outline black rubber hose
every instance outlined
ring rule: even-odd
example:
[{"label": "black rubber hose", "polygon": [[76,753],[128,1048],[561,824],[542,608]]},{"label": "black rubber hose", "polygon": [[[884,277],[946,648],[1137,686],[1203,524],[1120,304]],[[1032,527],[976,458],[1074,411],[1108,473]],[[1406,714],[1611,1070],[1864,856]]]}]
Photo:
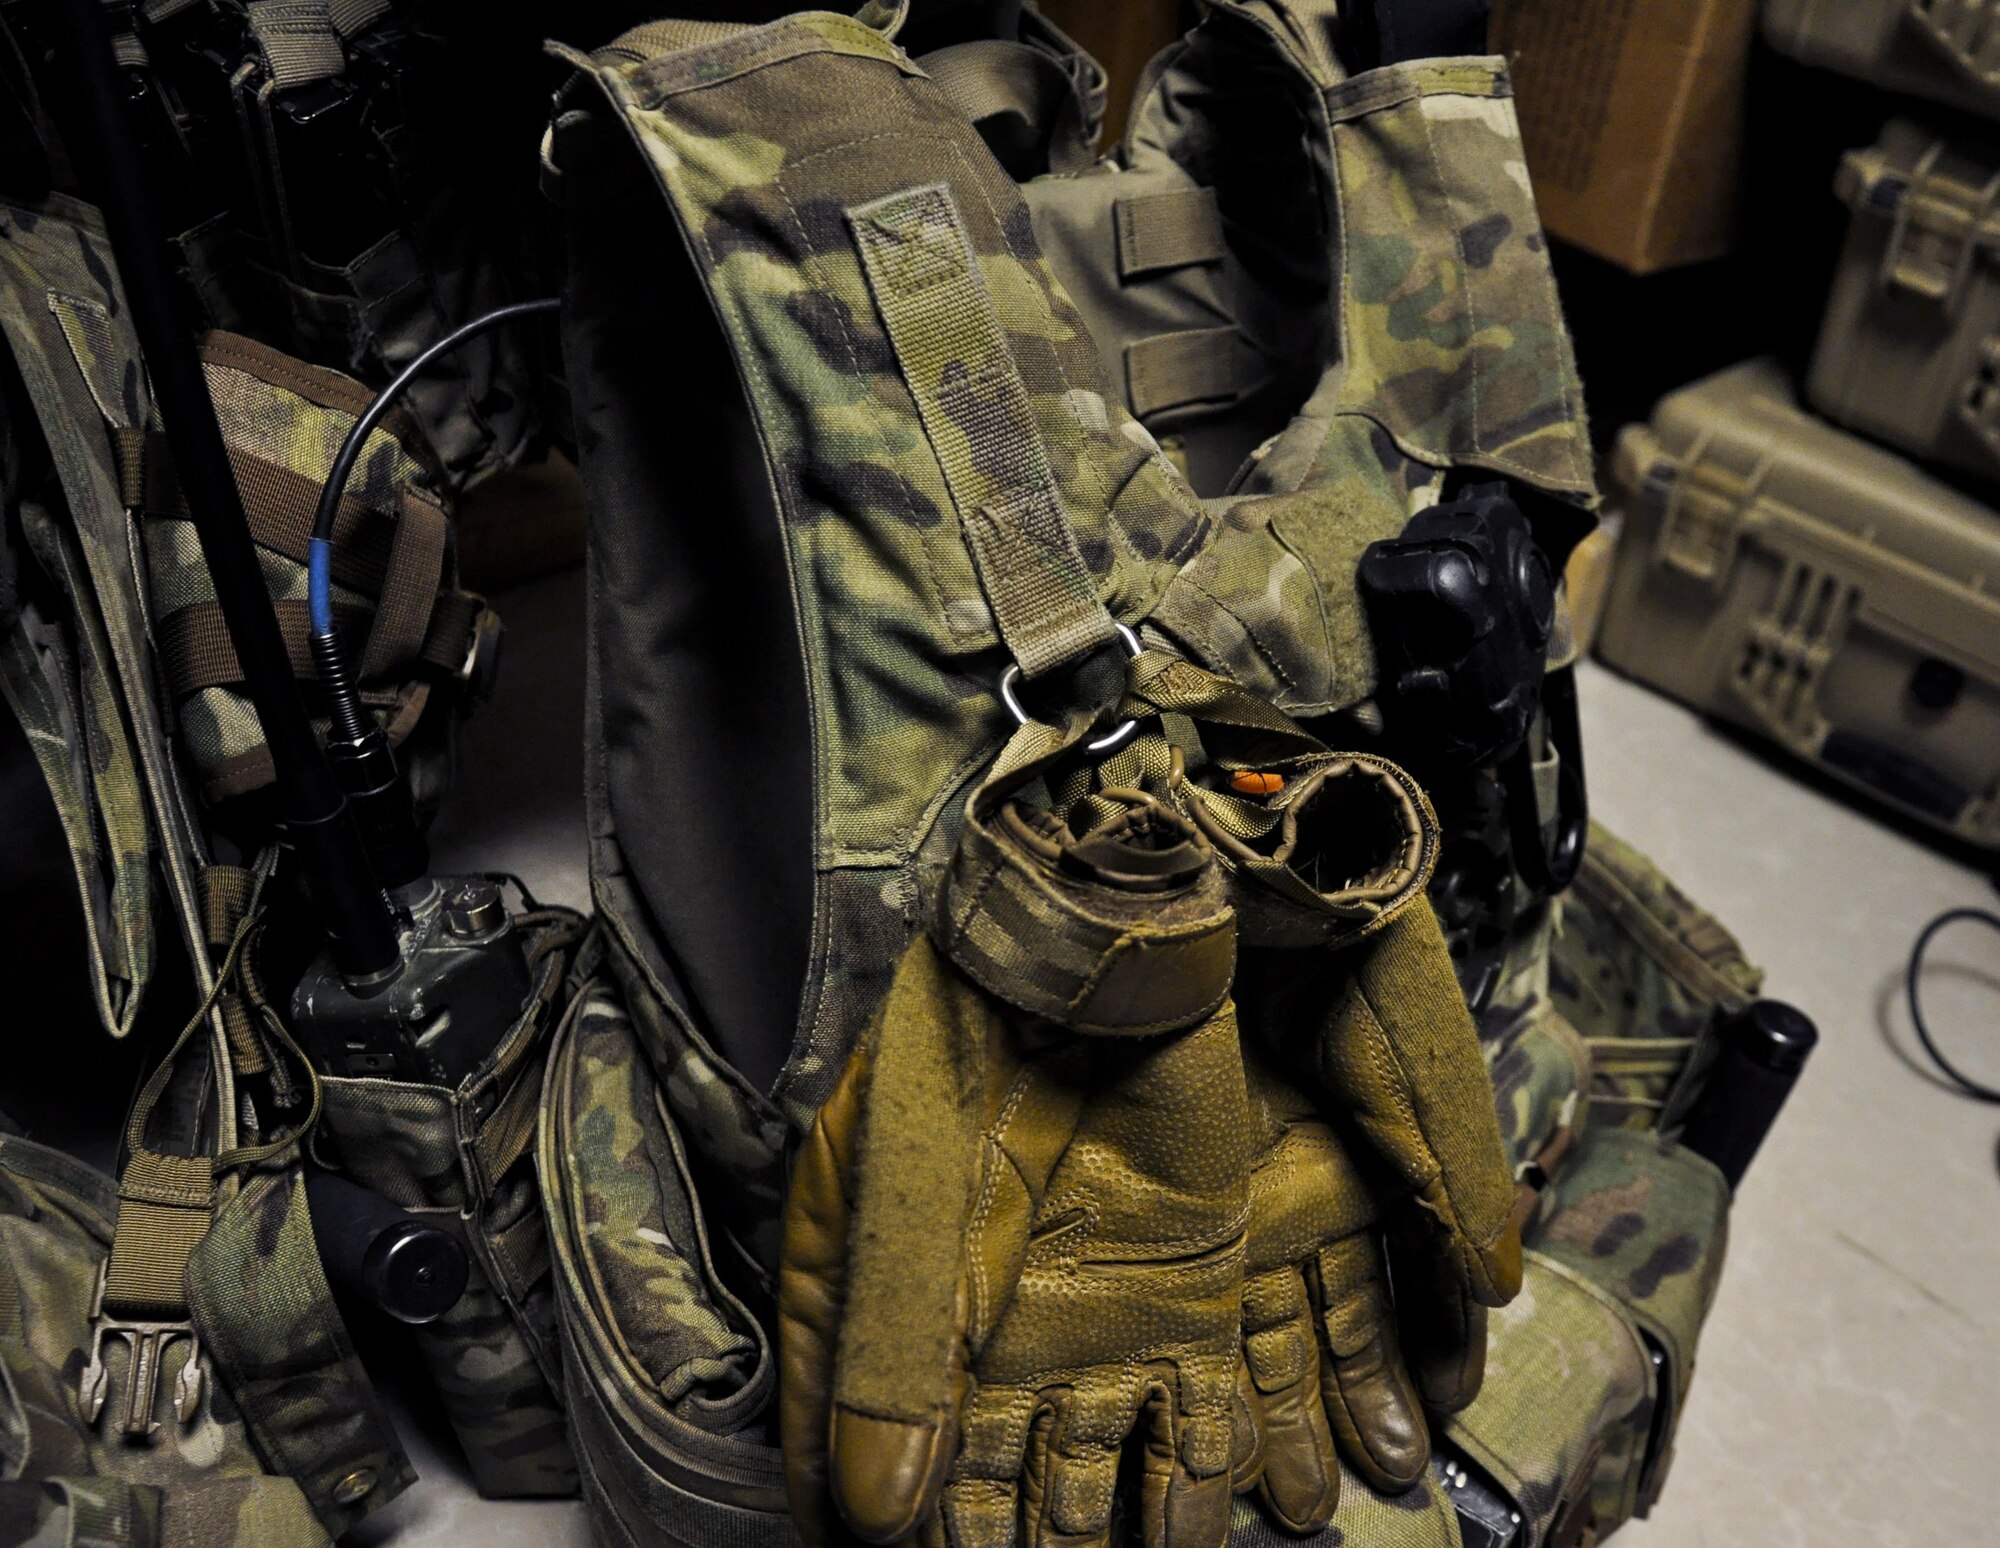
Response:
[{"label": "black rubber hose", "polygon": [[103,7],[87,0],[61,0],[47,8],[74,78],[73,148],[101,209],[174,462],[247,691],[270,751],[289,837],[307,868],[310,890],[342,971],[357,977],[386,973],[398,960],[398,946],[387,901],[373,876],[361,839],[305,712],[254,547],[194,340],[196,329],[176,282],[152,194],[122,112]]}]

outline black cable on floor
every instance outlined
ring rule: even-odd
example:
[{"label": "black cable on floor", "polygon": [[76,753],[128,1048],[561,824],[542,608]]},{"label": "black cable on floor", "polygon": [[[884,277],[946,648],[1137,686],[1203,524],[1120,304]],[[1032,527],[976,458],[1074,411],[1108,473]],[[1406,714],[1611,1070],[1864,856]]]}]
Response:
[{"label": "black cable on floor", "polygon": [[1982,1101],[2000,1104],[2000,1090],[1966,1076],[1948,1060],[1932,1037],[1922,1013],[1918,986],[1925,954],[1934,937],[1949,925],[1962,920],[1974,920],[2000,933],[2000,915],[1979,908],[1961,907],[1945,911],[1929,922],[1918,936],[1912,948],[1906,971],[1906,995],[1915,1032],[1927,1054],[1942,1073],[1963,1092]]}]

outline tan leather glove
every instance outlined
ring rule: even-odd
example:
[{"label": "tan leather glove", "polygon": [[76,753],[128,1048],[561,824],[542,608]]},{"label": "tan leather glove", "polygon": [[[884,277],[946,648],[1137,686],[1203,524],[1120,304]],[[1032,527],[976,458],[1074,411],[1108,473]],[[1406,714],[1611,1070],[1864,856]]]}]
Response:
[{"label": "tan leather glove", "polygon": [[1340,1474],[1336,1444],[1381,1487],[1406,1488],[1428,1463],[1428,1438],[1420,1401],[1404,1366],[1377,1221],[1377,1202],[1341,1140],[1320,1116],[1313,1101],[1245,1050],[1257,1153],[1253,1171],[1243,1310],[1245,1454],[1238,1463],[1238,1488],[1256,1486],[1273,1519],[1290,1531],[1306,1535],[1327,1525],[1337,1506]]},{"label": "tan leather glove", "polygon": [[943,890],[934,937],[913,943],[880,1012],[807,1139],[789,1193],[781,1282],[781,1420],[793,1514],[807,1540],[919,1541],[940,1548],[1106,1544],[1116,1497],[1130,1500],[1146,1548],[1222,1548],[1228,1533],[1250,1122],[1234,1017],[1228,1003],[1235,928],[1209,850],[1181,817],[1127,792],[1113,820],[1081,838],[1014,806],[972,818]]},{"label": "tan leather glove", "polygon": [[[1322,1263],[1314,1308],[1336,1361],[1320,1373],[1328,1429],[1355,1470],[1385,1492],[1408,1488],[1428,1461],[1428,1433],[1413,1398],[1434,1412],[1454,1412],[1475,1397],[1483,1374],[1487,1308],[1504,1305],[1520,1288],[1521,1246],[1513,1215],[1514,1187],[1501,1143],[1489,1077],[1439,927],[1424,892],[1436,845],[1436,824],[1422,793],[1405,772],[1383,759],[1344,754],[1308,772],[1288,789],[1281,822],[1254,842],[1218,836],[1235,878],[1244,953],[1237,984],[1247,1044],[1262,1051],[1299,1093],[1275,1104],[1291,1121],[1311,1113],[1350,1166],[1323,1159],[1321,1191],[1361,1189],[1369,1207],[1330,1211],[1321,1226],[1334,1232],[1367,1216],[1382,1236],[1395,1295],[1391,1320],[1372,1246],[1342,1239],[1339,1274]],[[1305,1509],[1318,1431],[1312,1425],[1272,1426],[1263,1428],[1265,1494],[1281,1517],[1309,1527],[1322,1517]]]}]

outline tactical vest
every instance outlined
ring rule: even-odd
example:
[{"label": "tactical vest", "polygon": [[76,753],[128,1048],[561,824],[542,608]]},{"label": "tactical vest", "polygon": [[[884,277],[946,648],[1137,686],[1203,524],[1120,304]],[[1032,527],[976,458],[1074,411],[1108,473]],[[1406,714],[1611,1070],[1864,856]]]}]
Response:
[{"label": "tactical vest", "polygon": [[[541,1154],[563,1310],[570,1415],[596,1531],[690,1542],[789,1543],[777,1457],[758,1436],[774,1378],[763,1314],[787,1138],[811,1118],[927,905],[966,797],[1015,724],[998,688],[1007,672],[1031,714],[1114,701],[1120,624],[1319,724],[1366,732],[1375,662],[1353,575],[1365,548],[1469,475],[1507,477],[1558,558],[1585,529],[1593,488],[1580,399],[1498,60],[1428,60],[1345,78],[1318,6],[1221,3],[1154,69],[1120,153],[1017,185],[973,121],[1019,129],[1053,101],[1078,144],[1095,117],[1094,69],[1036,22],[1028,62],[982,49],[914,62],[892,44],[900,8],[794,16],[762,28],[658,22],[582,59],[548,137],[544,179],[568,229],[563,331],[592,522],[587,767],[592,874],[614,977],[581,999],[552,1055]],[[1531,1541],[1569,1541],[1624,1518],[1659,1467],[1663,1387],[1637,1329],[1652,1312],[1561,1258],[1621,1166],[1652,1177],[1653,1135],[1585,1141],[1564,1195],[1540,1187],[1584,1128],[1590,1058],[1545,992],[1554,915],[1541,907],[1513,938],[1495,1071],[1538,1247],[1520,1310],[1497,1318],[1487,1391],[1450,1434],[1530,1522]],[[1721,1189],[1705,1162],[1673,1151],[1691,1217],[1664,1223],[1694,1265],[1670,1280],[1672,1357],[1684,1362],[1719,1267]],[[1371,1544],[1452,1542],[1450,1474],[1392,1503],[1348,1478],[1335,1530]],[[1619,1025],[1621,1040],[1659,1042],[1646,1079],[1676,1081],[1721,993],[1705,978],[1672,1028]],[[1646,987],[1682,965],[1630,912],[1607,910],[1597,950]],[[1558,1403],[1546,1375],[1564,1350],[1591,1379]],[[1244,1505],[1236,1541],[1280,1540]]]}]

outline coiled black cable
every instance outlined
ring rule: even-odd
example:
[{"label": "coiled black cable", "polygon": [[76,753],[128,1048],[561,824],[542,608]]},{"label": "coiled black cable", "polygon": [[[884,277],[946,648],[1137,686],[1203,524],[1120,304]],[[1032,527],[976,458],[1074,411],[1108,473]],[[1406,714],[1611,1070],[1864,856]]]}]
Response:
[{"label": "coiled black cable", "polygon": [[1945,911],[1929,922],[1918,936],[1912,948],[1906,971],[1906,995],[1914,1029],[1926,1053],[1941,1072],[1964,1093],[1981,1101],[2000,1104],[2000,1090],[1965,1075],[1941,1051],[1928,1028],[1920,1004],[1919,981],[1926,952],[1934,938],[1946,927],[1963,920],[1973,920],[2000,932],[2000,915],[1980,908],[1960,907]]}]

